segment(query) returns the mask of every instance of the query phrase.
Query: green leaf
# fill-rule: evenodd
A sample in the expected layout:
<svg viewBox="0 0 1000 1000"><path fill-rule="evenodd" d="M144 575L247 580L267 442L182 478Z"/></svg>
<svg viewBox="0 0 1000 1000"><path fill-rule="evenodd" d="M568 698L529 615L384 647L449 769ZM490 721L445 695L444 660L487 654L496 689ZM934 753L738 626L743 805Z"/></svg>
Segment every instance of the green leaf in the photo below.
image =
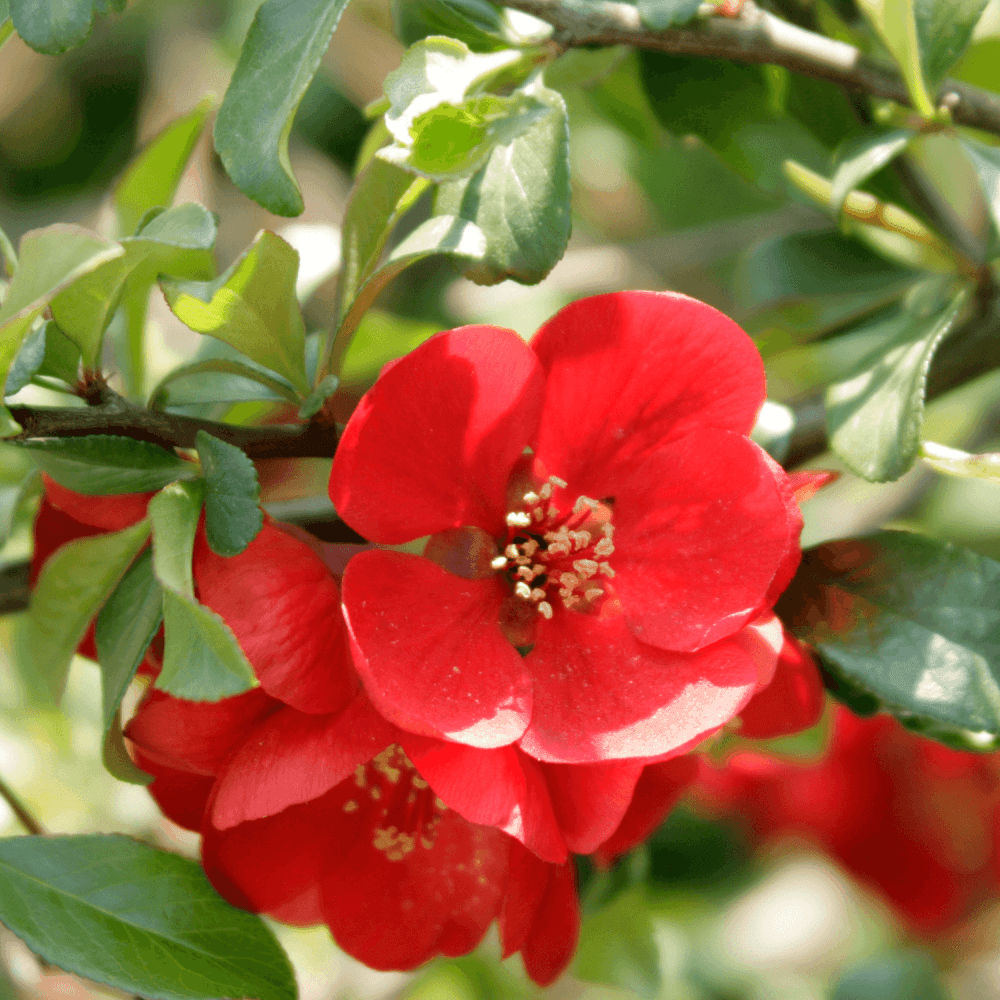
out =
<svg viewBox="0 0 1000 1000"><path fill-rule="evenodd" d="M788 406L766 399L760 410L750 437L765 450L776 462L781 462L787 453L795 427L796 419L794 410Z"/></svg>
<svg viewBox="0 0 1000 1000"><path fill-rule="evenodd" d="M159 274L185 278L204 278L213 276L215 272L213 252L217 231L217 220L215 214L196 203L188 203L148 215L147 219L135 235L121 240L126 252L126 265L139 273L132 277L141 277L150 282Z"/></svg>
<svg viewBox="0 0 1000 1000"><path fill-rule="evenodd" d="M958 291L944 308L927 314L904 312L900 333L887 349L881 349L864 359L850 376L829 386L826 393L827 426L831 447L853 472L873 482L888 482L899 478L910 468L917 457L924 414L924 392L928 369L937 346L950 331L964 310L968 299L967 289Z"/></svg>
<svg viewBox="0 0 1000 1000"><path fill-rule="evenodd" d="M19 512L28 501L42 492L41 478L37 470L32 469L20 479L0 485L0 550L4 546L9 538Z"/></svg>
<svg viewBox="0 0 1000 1000"><path fill-rule="evenodd" d="M21 239L19 265L0 309L0 380L5 383L10 364L17 352L22 340L37 318L57 293L84 275L123 253L121 248L77 226L57 224L27 233Z"/></svg>
<svg viewBox="0 0 1000 1000"><path fill-rule="evenodd" d="M71 386L78 381L81 357L79 349L61 330L55 320L48 320L40 327L44 331L45 347L43 360L35 374L48 376L59 379Z"/></svg>
<svg viewBox="0 0 1000 1000"><path fill-rule="evenodd" d="M171 204L183 173L214 105L212 98L205 98L190 112L174 121L158 134L132 162L114 192L114 204L118 218L118 231L123 237L135 233L140 221L150 209Z"/></svg>
<svg viewBox="0 0 1000 1000"><path fill-rule="evenodd" d="M30 661L29 666L53 700L58 700L61 695L70 661L89 624L124 574L149 535L149 522L143 521L122 531L74 540L59 548L45 563L33 590L30 610L26 625L25 648Z"/></svg>
<svg viewBox="0 0 1000 1000"><path fill-rule="evenodd" d="M14 420L12 415L6 406L0 404L0 439L8 438L21 433L24 429Z"/></svg>
<svg viewBox="0 0 1000 1000"><path fill-rule="evenodd" d="M367 386L373 383L385 364L408 353L439 330L438 324L396 316L377 309L369 309L362 319L345 357L341 375L344 385Z"/></svg>
<svg viewBox="0 0 1000 1000"><path fill-rule="evenodd" d="M342 265L338 284L339 320L346 314L362 286L377 266L388 237L398 221L428 187L427 182L380 158L375 155L357 177L345 213L342 229Z"/></svg>
<svg viewBox="0 0 1000 1000"><path fill-rule="evenodd" d="M581 929L580 941L573 969L574 975L586 981L600 983L626 990L645 998L653 998L659 994L661 983L660 960L652 922L642 888L638 887L620 895L608 906L587 918Z"/></svg>
<svg viewBox="0 0 1000 1000"><path fill-rule="evenodd" d="M937 966L929 955L916 951L911 951L895 955L884 955L873 958L845 972L834 985L830 1000L950 1000L950 996L941 983Z"/></svg>
<svg viewBox="0 0 1000 1000"><path fill-rule="evenodd" d="M234 556L245 550L263 527L263 513L259 505L260 491L256 470L253 463L240 448L222 441L203 431L197 431L196 444L206 484L205 499L206 535L210 548L218 554L227 557Z"/></svg>
<svg viewBox="0 0 1000 1000"><path fill-rule="evenodd" d="M974 169L981 189L985 197L993 225L993 253L995 253L1000 232L1000 149L980 143L965 137L960 137L959 141Z"/></svg>
<svg viewBox="0 0 1000 1000"><path fill-rule="evenodd" d="M916 134L913 130L904 128L882 133L865 135L850 140L837 152L835 173L832 179L831 211L835 217L839 217L845 200L850 191L861 186L866 180L904 151L909 142Z"/></svg>
<svg viewBox="0 0 1000 1000"><path fill-rule="evenodd" d="M963 54L970 43L974 29L987 5L988 0L913 0L914 14L922 64L925 76L931 86L935 87Z"/></svg>
<svg viewBox="0 0 1000 1000"><path fill-rule="evenodd" d="M538 43L550 32L548 26L540 23L538 32L526 35L511 24L508 12L485 0L392 0L392 13L395 35L408 47L431 35L442 35L462 41L474 52L487 52L505 48Z"/></svg>
<svg viewBox="0 0 1000 1000"><path fill-rule="evenodd" d="M337 376L330 375L323 378L314 390L303 402L298 411L299 420L308 420L321 410L324 404L339 388L340 380Z"/></svg>
<svg viewBox="0 0 1000 1000"><path fill-rule="evenodd" d="M1000 485L1000 452L972 454L925 440L920 447L920 456L938 472L965 478L979 478Z"/></svg>
<svg viewBox="0 0 1000 1000"><path fill-rule="evenodd" d="M932 119L935 115L935 107L928 92L922 64L920 39L918 33L914 0L859 0L859 5L880 36L899 67L906 84L913 106L921 116Z"/></svg>
<svg viewBox="0 0 1000 1000"><path fill-rule="evenodd" d="M304 327L295 292L295 284L299 261L298 253L287 243L272 233L263 230L243 255L218 279L205 283L164 281L160 283L170 307L182 322L197 332L212 336L232 346L251 359L285 377L305 396L311 391L304 367Z"/></svg>
<svg viewBox="0 0 1000 1000"><path fill-rule="evenodd" d="M54 438L30 438L18 443L19 447L27 449L38 466L62 486L87 495L109 495L156 490L178 479L192 479L198 475L197 466L152 443L115 435L87 435L78 437Z"/></svg>
<svg viewBox="0 0 1000 1000"><path fill-rule="evenodd" d="M10 12L14 27L25 42L38 52L50 55L55 55L82 44L90 34L94 13L93 0L9 0Z"/></svg>
<svg viewBox="0 0 1000 1000"><path fill-rule="evenodd" d="M267 0L258 8L216 120L214 131L215 146L231 179L243 192L276 215L293 216L302 213L304 205L288 159L288 139L295 114L331 38L348 0Z"/></svg>
<svg viewBox="0 0 1000 1000"><path fill-rule="evenodd" d="M231 374L256 382L268 388L273 396L296 405L301 401L301 396L287 381L250 362L244 362L223 358L212 358L179 366L166 375L154 389L150 395L148 406L152 409L161 409L166 402L168 385L179 379L204 374Z"/></svg>
<svg viewBox="0 0 1000 1000"><path fill-rule="evenodd" d="M31 331L25 338L8 372L2 396L13 396L28 384L44 362L46 347L46 324L42 323Z"/></svg>
<svg viewBox="0 0 1000 1000"><path fill-rule="evenodd" d="M153 570L163 589L164 647L163 667L155 682L156 687L179 698L202 701L216 701L248 690L257 685L252 669L232 632L219 616L195 601L192 556L205 487L199 482L194 484L175 483L165 488L150 501L149 513L153 526Z"/></svg>
<svg viewBox="0 0 1000 1000"><path fill-rule="evenodd" d="M162 590L153 573L151 549L145 549L131 566L104 605L97 617L95 635L102 680L102 708L105 752L104 759L109 771L121 780L145 784L152 779L133 764L127 754L120 754L120 704L162 621Z"/></svg>
<svg viewBox="0 0 1000 1000"><path fill-rule="evenodd" d="M831 542L806 552L799 572L777 608L780 617L799 637L815 647L825 663L856 689L875 697L882 706L905 720L933 723L928 734L937 736L945 730L998 737L1000 726L1000 563L951 544L907 532L883 531L867 538Z"/></svg>
<svg viewBox="0 0 1000 1000"><path fill-rule="evenodd" d="M170 854L119 834L46 837L18 837L0 841L0 919L44 961L123 991L157 1000L201 1000L205 997L254 997L260 1000L295 1000L296 992L291 965L261 918L228 905L211 887L197 861Z"/></svg>
<svg viewBox="0 0 1000 1000"><path fill-rule="evenodd" d="M693 19L697 15L701 0L634 0L643 24L654 30L662 30L684 24Z"/></svg>
<svg viewBox="0 0 1000 1000"><path fill-rule="evenodd" d="M9 277L13 277L18 265L17 256L12 244L4 231L0 227L0 260L3 264L3 269ZM3 34L5 24L12 32L12 27L9 18L5 23L0 17L0 47L5 39ZM4 0L0 0L1 7Z"/></svg>
<svg viewBox="0 0 1000 1000"><path fill-rule="evenodd" d="M475 223L486 237L486 257L464 270L465 276L480 284L494 284L509 278L528 285L541 281L565 253L571 225L567 114L565 104L558 92L543 86L540 76L522 91L544 105L548 111L524 132L508 142L496 143L484 167L468 178L440 184L435 205L436 214L457 216Z"/></svg>

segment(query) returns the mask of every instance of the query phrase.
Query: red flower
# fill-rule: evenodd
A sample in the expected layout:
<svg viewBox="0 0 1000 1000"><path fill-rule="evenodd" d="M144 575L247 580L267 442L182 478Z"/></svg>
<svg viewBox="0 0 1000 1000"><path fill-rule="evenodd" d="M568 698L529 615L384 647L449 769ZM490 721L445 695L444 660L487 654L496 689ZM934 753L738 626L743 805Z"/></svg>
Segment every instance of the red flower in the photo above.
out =
<svg viewBox="0 0 1000 1000"><path fill-rule="evenodd" d="M800 516L786 475L747 437L764 397L763 365L750 339L727 318L699 302L673 294L633 292L587 298L564 309L526 345L509 330L471 326L440 334L386 369L355 412L340 442L331 477L331 496L340 516L365 537L390 546L431 535L424 557L382 549L362 553L348 563L342 587L355 664L378 711L407 731L487 749L515 746L538 762L585 763L676 755L735 716L773 671L781 627L765 615L797 566Z"/></svg>
<svg viewBox="0 0 1000 1000"><path fill-rule="evenodd" d="M991 757L956 751L910 733L886 715L861 720L842 707L837 709L831 745L823 762L813 765L744 752L732 756L721 770L705 769L698 792L711 808L740 816L758 844L790 834L810 839L887 900L910 925L925 933L937 932L962 919L986 894L996 894L1000 860L997 815L1000 775Z"/></svg>

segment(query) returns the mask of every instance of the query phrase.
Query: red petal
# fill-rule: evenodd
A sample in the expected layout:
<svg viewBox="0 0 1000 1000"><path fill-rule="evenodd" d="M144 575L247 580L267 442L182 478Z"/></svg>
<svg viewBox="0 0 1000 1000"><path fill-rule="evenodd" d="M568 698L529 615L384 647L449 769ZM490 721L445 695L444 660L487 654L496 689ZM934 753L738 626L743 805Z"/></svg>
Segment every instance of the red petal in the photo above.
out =
<svg viewBox="0 0 1000 1000"><path fill-rule="evenodd" d="M748 435L765 395L763 366L755 345L737 325L710 306L678 294L633 291L584 298L564 308L539 331L532 343L547 373L545 403L535 451L552 472L568 481L574 491L598 498L616 494L619 477L653 450L698 428L713 427Z"/></svg>
<svg viewBox="0 0 1000 1000"><path fill-rule="evenodd" d="M338 715L317 716L286 708L266 719L245 739L220 777L211 817L212 825L220 830L275 814L290 806L318 798L349 776L358 766L368 761L395 738L395 729L376 713L362 692Z"/></svg>
<svg viewBox="0 0 1000 1000"><path fill-rule="evenodd" d="M534 708L531 722L519 745L539 760L567 763L587 763L631 757L654 757L684 748L723 725L741 709L757 685L758 669L753 655L735 638L721 641L694 654L671 653L639 642L632 635L622 617L605 619L558 610L555 617L538 629L538 642L526 660L534 678Z"/></svg>
<svg viewBox="0 0 1000 1000"><path fill-rule="evenodd" d="M693 651L734 633L755 615L790 547L788 506L762 450L746 438L705 427L652 454L643 465L622 476L614 492L615 551L611 561L616 573L614 584L631 627L640 639L664 649Z"/></svg>
<svg viewBox="0 0 1000 1000"><path fill-rule="evenodd" d="M544 860L560 863L566 860L566 847L557 824L545 778L540 765L513 747L482 749L404 734L401 743L408 756L439 797L449 806L471 822L498 828L518 840Z"/></svg>
<svg viewBox="0 0 1000 1000"><path fill-rule="evenodd" d="M94 496L77 493L62 486L43 473L46 497L52 505L77 521L107 531L118 531L136 524L146 517L146 507L154 492Z"/></svg>
<svg viewBox="0 0 1000 1000"><path fill-rule="evenodd" d="M646 765L637 783L632 800L618 828L599 848L595 854L595 862L607 868L619 856L646 840L671 810L700 772L697 755L685 754L660 763Z"/></svg>
<svg viewBox="0 0 1000 1000"><path fill-rule="evenodd" d="M581 765L548 764L542 765L547 779L555 812L568 847L573 853L590 854L615 831L627 811L643 767L642 761L616 761L602 764Z"/></svg>
<svg viewBox="0 0 1000 1000"><path fill-rule="evenodd" d="M200 830L206 805L214 783L214 777L166 767L157 761L144 755L137 751L134 756L137 765L146 772L154 776L154 780L147 788L166 818L184 828L196 832Z"/></svg>
<svg viewBox="0 0 1000 1000"><path fill-rule="evenodd" d="M422 557L378 550L360 553L347 564L343 583L344 605L357 669L374 704L389 719L409 731L450 738L473 746L494 747L513 743L524 730L530 715L530 687L522 659L497 626L504 593L496 579L468 580L456 577Z"/></svg>
<svg viewBox="0 0 1000 1000"><path fill-rule="evenodd" d="M223 617L236 636L265 692L304 712L323 713L336 711L346 704L358 686L351 666L337 585L320 557L309 547L267 521L259 534L243 553L227 559L213 553L199 530L194 555L194 574L201 602Z"/></svg>
<svg viewBox="0 0 1000 1000"><path fill-rule="evenodd" d="M811 498L820 490L839 478L841 472L832 470L805 470L789 473L789 479L796 501L802 503Z"/></svg>
<svg viewBox="0 0 1000 1000"><path fill-rule="evenodd" d="M498 923L503 959L521 950L527 939L539 907L545 894L552 866L519 844L513 843L510 847L506 887Z"/></svg>
<svg viewBox="0 0 1000 1000"><path fill-rule="evenodd" d="M547 986L560 976L572 959L579 938L580 920L574 866L571 860L564 865L552 866L545 892L526 940L521 949L525 969L531 979L540 986Z"/></svg>
<svg viewBox="0 0 1000 1000"><path fill-rule="evenodd" d="M151 688L134 716L126 726L125 735L145 756L166 766L205 775L215 775L239 744L243 742L258 723L280 707L280 703L270 698L259 688L215 702L196 702L179 699Z"/></svg>
<svg viewBox="0 0 1000 1000"><path fill-rule="evenodd" d="M742 722L739 735L753 739L769 739L798 732L816 724L822 715L825 701L824 686L817 666L807 649L792 636L786 633L773 680L753 697L740 714Z"/></svg>
<svg viewBox="0 0 1000 1000"><path fill-rule="evenodd" d="M34 543L29 581L29 585L33 588L43 565L56 550L68 542L79 538L95 536L102 533L101 529L79 522L54 506L46 494L42 499L34 524Z"/></svg>
<svg viewBox="0 0 1000 1000"><path fill-rule="evenodd" d="M479 325L436 335L387 369L362 400L341 437L331 475L330 495L341 517L366 538L387 544L400 543L457 526L476 525L496 536L504 527L506 482L537 424L543 392L543 375L535 355L513 331Z"/></svg>

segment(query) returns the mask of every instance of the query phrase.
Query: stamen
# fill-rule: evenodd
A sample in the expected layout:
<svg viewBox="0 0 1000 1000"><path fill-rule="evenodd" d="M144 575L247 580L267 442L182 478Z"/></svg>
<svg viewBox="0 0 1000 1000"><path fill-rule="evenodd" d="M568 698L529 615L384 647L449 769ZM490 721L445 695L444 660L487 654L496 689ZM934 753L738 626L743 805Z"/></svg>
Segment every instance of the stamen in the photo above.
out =
<svg viewBox="0 0 1000 1000"><path fill-rule="evenodd" d="M591 541L591 536L589 532L585 531L570 531L569 534L573 541L576 549L580 550L587 547Z"/></svg>
<svg viewBox="0 0 1000 1000"><path fill-rule="evenodd" d="M507 557L503 555L500 555L491 560L490 566L495 570L500 570L506 567L507 561Z"/></svg>
<svg viewBox="0 0 1000 1000"><path fill-rule="evenodd" d="M546 512L548 519L555 519L558 515L558 509L554 505L550 505Z"/></svg>
<svg viewBox="0 0 1000 1000"><path fill-rule="evenodd" d="M553 475L549 477L548 482L555 486L563 489L567 489L567 482Z"/></svg>
<svg viewBox="0 0 1000 1000"><path fill-rule="evenodd" d="M596 588L585 591L584 598L589 601L594 600L602 595L603 591L599 588Z"/></svg>
<svg viewBox="0 0 1000 1000"><path fill-rule="evenodd" d="M539 502L539 495L531 491L524 494L523 499L524 503L530 506L533 506Z"/></svg>
<svg viewBox="0 0 1000 1000"><path fill-rule="evenodd" d="M535 539L531 538L521 546L521 548L525 556L530 557L538 550L539 544Z"/></svg>
<svg viewBox="0 0 1000 1000"><path fill-rule="evenodd" d="M515 586L515 593L524 599L529 600L531 599L531 589L526 582L520 581Z"/></svg>
<svg viewBox="0 0 1000 1000"><path fill-rule="evenodd" d="M580 577L585 580L591 578L597 574L599 567L597 561L586 559L581 559L573 561L573 568Z"/></svg>
<svg viewBox="0 0 1000 1000"><path fill-rule="evenodd" d="M543 600L546 595L544 589L540 588L535 588L531 590L531 600L538 602Z"/></svg>
<svg viewBox="0 0 1000 1000"><path fill-rule="evenodd" d="M606 556L611 555L614 551L614 546L610 538L606 536L604 538L600 539L594 548L594 553L598 556Z"/></svg>
<svg viewBox="0 0 1000 1000"><path fill-rule="evenodd" d="M543 601L538 604L538 611L549 621L553 616L553 610L551 605L547 601Z"/></svg>
<svg viewBox="0 0 1000 1000"><path fill-rule="evenodd" d="M608 578L612 578L616 575L614 569L606 562L601 562L599 565L600 572Z"/></svg>
<svg viewBox="0 0 1000 1000"><path fill-rule="evenodd" d="M509 544L504 550L504 554L507 559L517 559L520 554L517 546L513 544Z"/></svg>
<svg viewBox="0 0 1000 1000"><path fill-rule="evenodd" d="M598 501L582 495L576 499L573 509L573 513L576 514L588 508L592 511L597 511L599 507Z"/></svg>
<svg viewBox="0 0 1000 1000"><path fill-rule="evenodd" d="M574 590L579 585L581 581L580 577L575 574L567 572L563 572L560 576L559 580L563 587L570 591Z"/></svg>
<svg viewBox="0 0 1000 1000"><path fill-rule="evenodd" d="M536 521L541 522L545 517L545 513L540 507L534 508L534 517Z"/></svg>
<svg viewBox="0 0 1000 1000"><path fill-rule="evenodd" d="M552 484L548 482L543 485L539 491L540 499L547 500L552 496Z"/></svg>
<svg viewBox="0 0 1000 1000"><path fill-rule="evenodd" d="M531 523L531 516L525 512L519 511L506 514L506 523L511 527L528 527Z"/></svg>

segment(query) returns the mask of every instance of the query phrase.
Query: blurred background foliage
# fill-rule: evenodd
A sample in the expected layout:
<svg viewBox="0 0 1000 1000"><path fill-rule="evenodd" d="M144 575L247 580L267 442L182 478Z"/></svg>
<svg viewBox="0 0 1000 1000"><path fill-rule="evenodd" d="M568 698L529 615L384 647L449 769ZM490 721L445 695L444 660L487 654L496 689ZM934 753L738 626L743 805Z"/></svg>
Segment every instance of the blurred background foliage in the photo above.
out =
<svg viewBox="0 0 1000 1000"><path fill-rule="evenodd" d="M439 259L413 267L393 283L364 322L345 368L345 380L359 396L386 362L437 330L469 322L497 322L527 336L560 306L583 295L626 288L674 289L698 297L729 313L756 336L767 361L771 399L792 402L845 373L890 334L884 321L909 282L908 272L859 247L850 249L825 215L787 186L766 144L742 145L734 117L774 124L781 152L828 174L835 141L858 124L841 90L778 70L611 50L579 50L552 67L547 83L563 92L569 108L574 219L570 249L548 278L538 286L476 287ZM550 991L559 998L662 997L671 1000L896 1000L1000 997L1000 905L988 906L942 940L913 942L884 905L804 843L789 842L754 856L736 827L708 819L690 804L679 807L649 843L606 873L581 865L581 891L587 916L574 972ZM108 211L107 190L137 149L208 93L222 97L256 0L137 0L122 15L99 18L89 43L58 58L37 54L13 36L0 54L0 227L12 238L58 220L99 228ZM307 208L294 223L271 215L236 191L204 135L176 199L199 201L220 215L217 258L225 268L263 227L285 236L302 254L301 290L309 329L328 323L350 172L369 127L360 109L382 94L382 81L402 56L387 0L353 0L296 117L289 153ZM12 618L0 618L0 771L52 832L126 831L192 854L195 838L164 821L142 788L115 782L100 766L101 718L95 665L76 659L63 714L39 710L10 666ZM848 474L806 504L805 545L896 524L1000 558L997 485L984 480L941 477L919 465L893 484L876 486ZM535 996L516 962L499 964L494 940L466 959L438 962L412 975L371 972L336 951L326 930L277 929L297 968L303 1000L337 997L481 1000ZM971 451L1000 450L1000 375L992 373L929 405L924 437ZM939 185L955 215L978 241L990 238L987 207L953 138L927 134L910 147L912 157ZM80 998L101 991L38 963L15 938L0 929L0 997ZM193 353L198 341L155 296L150 319L147 361L153 380ZM1000 91L1000 4L993 0L954 76ZM786 0L784 17L850 37L852 3ZM279 502L323 493L326 472L318 459L300 466L269 499ZM0 555L2 565L22 561L30 550L30 522L22 513ZM23 478L28 457L2 444L0 500ZM685 137L687 108L705 109L704 87L719 95L713 121L696 123L706 141ZM870 182L872 192L906 202L897 174L883 169ZM19 832L13 814L0 802L0 834ZM832 338L865 313L875 320L845 336ZM264 415L272 404L234 403ZM814 464L839 468L828 454Z"/></svg>

